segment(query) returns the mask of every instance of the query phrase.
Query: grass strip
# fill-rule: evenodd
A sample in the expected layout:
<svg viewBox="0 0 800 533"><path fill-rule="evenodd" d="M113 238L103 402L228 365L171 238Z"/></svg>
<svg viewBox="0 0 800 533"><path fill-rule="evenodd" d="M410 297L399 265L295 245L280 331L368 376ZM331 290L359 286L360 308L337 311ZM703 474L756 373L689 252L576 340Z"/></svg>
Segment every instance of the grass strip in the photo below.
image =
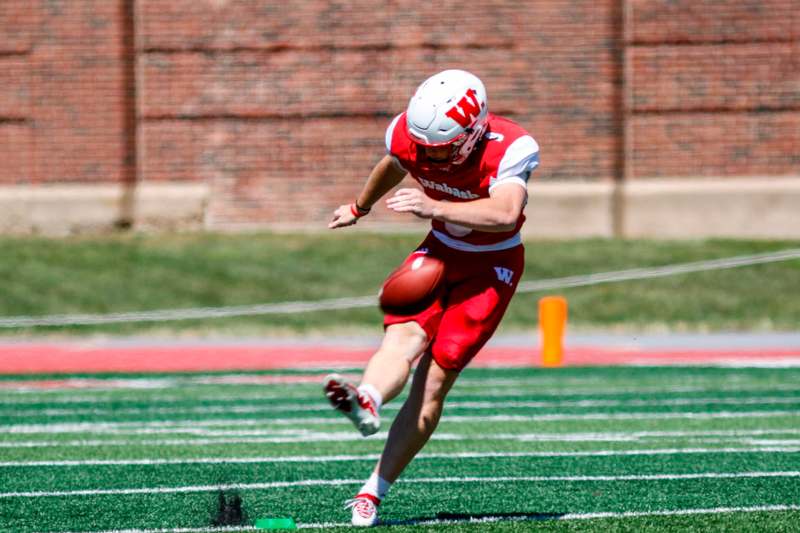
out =
<svg viewBox="0 0 800 533"><path fill-rule="evenodd" d="M1 316L126 312L160 309L243 305L376 294L383 279L425 235L342 233L278 235L266 234L228 235L202 233L167 235L120 234L100 237L42 238L0 238L5 260L0 267L5 289L0 305ZM786 297L800 284L800 260L742 268L564 290L563 294L570 300L571 323L576 326L665 327L692 329L794 329L800 321L800 300ZM681 241L610 240L594 239L565 242L527 242L526 281L753 254L797 247L798 242L727 240ZM179 322L43 328L62 333L149 333L170 331L223 331L236 334L323 331L381 331L379 310L370 308L345 311ZM536 323L536 294L518 295L510 308L503 328L527 329ZM6 332L16 334L34 331L25 328Z"/></svg>

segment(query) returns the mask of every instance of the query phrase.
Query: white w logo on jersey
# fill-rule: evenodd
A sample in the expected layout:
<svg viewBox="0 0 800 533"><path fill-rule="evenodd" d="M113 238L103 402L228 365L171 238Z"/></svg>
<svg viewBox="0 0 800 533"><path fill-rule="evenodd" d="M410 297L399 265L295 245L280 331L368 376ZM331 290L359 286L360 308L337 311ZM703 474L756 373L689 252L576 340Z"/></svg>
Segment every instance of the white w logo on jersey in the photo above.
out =
<svg viewBox="0 0 800 533"><path fill-rule="evenodd" d="M494 267L495 273L496 271L497 276L500 281L509 285L512 285L513 276L514 274L512 270L506 268L500 267Z"/></svg>

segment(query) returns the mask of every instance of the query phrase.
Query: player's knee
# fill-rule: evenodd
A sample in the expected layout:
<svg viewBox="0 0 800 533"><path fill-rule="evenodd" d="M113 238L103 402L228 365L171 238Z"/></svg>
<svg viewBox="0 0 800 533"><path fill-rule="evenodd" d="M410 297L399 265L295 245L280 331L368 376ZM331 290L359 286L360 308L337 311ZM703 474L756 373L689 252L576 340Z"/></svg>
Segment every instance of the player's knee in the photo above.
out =
<svg viewBox="0 0 800 533"><path fill-rule="evenodd" d="M461 370L466 364L467 351L464 345L451 339L437 339L433 346L432 351L433 358L440 367L446 370Z"/></svg>
<svg viewBox="0 0 800 533"><path fill-rule="evenodd" d="M428 343L427 333L415 322L391 325L387 328L381 350L385 351L398 352L401 356L411 361L420 355L425 349Z"/></svg>

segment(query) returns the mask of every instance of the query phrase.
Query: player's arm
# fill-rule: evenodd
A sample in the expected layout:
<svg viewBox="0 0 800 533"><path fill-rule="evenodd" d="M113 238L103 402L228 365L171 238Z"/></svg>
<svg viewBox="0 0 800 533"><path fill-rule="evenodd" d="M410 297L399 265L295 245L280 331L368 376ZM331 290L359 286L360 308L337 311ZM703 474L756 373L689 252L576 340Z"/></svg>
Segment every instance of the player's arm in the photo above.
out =
<svg viewBox="0 0 800 533"><path fill-rule="evenodd" d="M491 232L503 232L513 230L527 200L527 189L515 182L493 187L490 192L491 197L464 202L445 202L433 200L418 189L401 189L393 196L387 200L387 207L398 212L410 212L422 218L430 218L456 224L476 230Z"/></svg>
<svg viewBox="0 0 800 533"><path fill-rule="evenodd" d="M328 228L333 229L355 224L358 219L368 213L372 206L383 196L402 181L405 176L406 172L392 155L387 154L375 165L357 198L355 203L341 206L335 210L333 218L328 224Z"/></svg>

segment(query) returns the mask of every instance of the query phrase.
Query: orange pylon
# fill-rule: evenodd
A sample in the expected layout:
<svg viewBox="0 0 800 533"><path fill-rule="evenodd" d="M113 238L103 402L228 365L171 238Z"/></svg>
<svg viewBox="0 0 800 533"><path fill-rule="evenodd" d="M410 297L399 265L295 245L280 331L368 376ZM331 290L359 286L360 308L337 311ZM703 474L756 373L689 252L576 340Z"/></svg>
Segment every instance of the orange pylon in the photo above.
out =
<svg viewBox="0 0 800 533"><path fill-rule="evenodd" d="M559 296L547 296L539 299L539 324L542 352L542 365L548 367L562 366L563 358L563 339L567 321L568 307L566 298Z"/></svg>

